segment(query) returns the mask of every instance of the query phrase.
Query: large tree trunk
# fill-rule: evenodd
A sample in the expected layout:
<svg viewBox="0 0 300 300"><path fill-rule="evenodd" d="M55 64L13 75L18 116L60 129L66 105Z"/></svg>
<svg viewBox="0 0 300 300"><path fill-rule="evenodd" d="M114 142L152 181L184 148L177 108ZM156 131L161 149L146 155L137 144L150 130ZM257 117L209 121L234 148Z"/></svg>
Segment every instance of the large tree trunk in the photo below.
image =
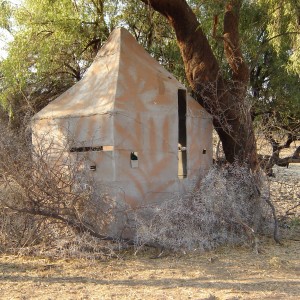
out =
<svg viewBox="0 0 300 300"><path fill-rule="evenodd" d="M228 3L226 7L224 19L224 31L223 35L224 49L228 63L232 71L232 80L225 80L221 73L219 64L212 51L207 39L200 26L194 13L185 0L140 0L166 17L175 31L177 40L185 66L186 75L196 98L214 117L214 126L221 140L227 161L231 163L235 161L248 163L252 170L257 169L257 161L256 146L249 106L246 100L246 90L249 78L249 72L248 67L244 60L240 49L239 40L238 21L240 5L241 0L233 0Z"/></svg>

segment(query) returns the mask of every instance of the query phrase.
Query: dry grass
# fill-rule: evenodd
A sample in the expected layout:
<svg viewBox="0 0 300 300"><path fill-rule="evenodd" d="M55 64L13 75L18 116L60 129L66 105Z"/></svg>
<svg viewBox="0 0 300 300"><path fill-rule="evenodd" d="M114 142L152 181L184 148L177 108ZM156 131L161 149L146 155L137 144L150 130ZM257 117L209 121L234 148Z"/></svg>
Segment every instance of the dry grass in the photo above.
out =
<svg viewBox="0 0 300 300"><path fill-rule="evenodd" d="M262 254L255 254L247 248L222 248L217 251L183 256L168 255L158 259L151 259L152 252L139 253L137 258L130 253L123 253L122 259L107 261L65 260L54 261L49 259L8 256L0 256L0 289L1 299L233 299L299 299L300 285L300 243L295 241L286 241L283 246L277 246L270 240L263 240Z"/></svg>

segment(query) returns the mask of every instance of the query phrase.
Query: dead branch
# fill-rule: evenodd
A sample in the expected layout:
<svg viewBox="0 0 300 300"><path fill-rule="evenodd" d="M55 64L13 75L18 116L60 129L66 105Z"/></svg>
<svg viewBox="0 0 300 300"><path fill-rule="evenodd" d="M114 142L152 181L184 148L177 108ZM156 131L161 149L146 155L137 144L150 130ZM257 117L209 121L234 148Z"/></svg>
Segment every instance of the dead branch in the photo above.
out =
<svg viewBox="0 0 300 300"><path fill-rule="evenodd" d="M282 245L282 244L279 238L278 223L278 221L275 208L273 204L272 203L269 198L265 198L266 202L270 207L271 208L274 221L274 226L273 237L276 243Z"/></svg>
<svg viewBox="0 0 300 300"><path fill-rule="evenodd" d="M34 147L24 141L22 134L18 135L13 134L6 128L0 127L0 159L1 181L0 207L17 215L32 216L31 221L45 220L49 227L55 227L58 223L64 228L69 228L77 234L87 233L98 240L113 241L121 241L117 236L110 236L106 234L106 227L114 220L115 212L121 209L116 202L108 198L106 192L97 188L92 178L85 173L85 156L78 157L69 151L71 138L66 143L58 144L51 139L51 134L47 133L34 139ZM132 245L134 241L122 238L122 242Z"/></svg>
<svg viewBox="0 0 300 300"><path fill-rule="evenodd" d="M266 173L272 175L272 169L274 165L277 165L283 167L289 167L289 164L292 163L300 163L300 156L299 158L300 152L300 145L295 151L292 156L281 158L279 156L280 151L278 150L274 152L273 153L271 156L265 156L263 159L265 160L268 159L268 161L265 166Z"/></svg>
<svg viewBox="0 0 300 300"><path fill-rule="evenodd" d="M293 210L300 206L300 202L298 202L298 203L286 211L285 214L287 215Z"/></svg>

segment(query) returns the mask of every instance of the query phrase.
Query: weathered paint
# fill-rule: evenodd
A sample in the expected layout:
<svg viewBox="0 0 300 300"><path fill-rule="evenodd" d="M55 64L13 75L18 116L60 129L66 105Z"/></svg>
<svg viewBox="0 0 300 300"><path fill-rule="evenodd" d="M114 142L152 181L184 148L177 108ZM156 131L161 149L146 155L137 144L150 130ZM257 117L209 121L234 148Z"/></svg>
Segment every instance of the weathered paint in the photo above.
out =
<svg viewBox="0 0 300 300"><path fill-rule="evenodd" d="M178 179L178 161L180 157L178 149L178 90L186 88L180 83L145 51L125 29L119 28L112 33L107 42L101 49L83 79L47 106L34 116L32 125L34 136L33 142L36 146L39 140L46 135L48 140L74 147L104 147L103 151L92 151L84 154L78 153L73 155L84 155L88 157L87 163L95 164L96 168L92 175L97 182L100 189L104 186L108 187L112 196L132 208L136 208L162 201L175 192L181 192L206 172L212 163L212 118L193 98L187 95L187 111L186 116L187 138L187 178ZM108 232L116 235L121 234L124 219L119 216L120 220L111 225ZM138 160L134 169L130 158L131 152L138 152Z"/></svg>

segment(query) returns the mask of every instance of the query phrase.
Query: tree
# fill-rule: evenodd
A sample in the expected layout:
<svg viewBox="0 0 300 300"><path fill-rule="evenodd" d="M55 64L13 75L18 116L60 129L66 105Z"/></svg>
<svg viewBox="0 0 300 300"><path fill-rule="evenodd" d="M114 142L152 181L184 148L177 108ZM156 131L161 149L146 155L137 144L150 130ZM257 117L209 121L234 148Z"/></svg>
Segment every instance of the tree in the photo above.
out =
<svg viewBox="0 0 300 300"><path fill-rule="evenodd" d="M249 20L254 26L253 30L257 32L256 39L252 39L252 46L248 45L248 51L250 59L251 70L250 75L250 85L251 93L255 102L253 110L253 118L263 124L264 132L266 138L271 144L274 152L290 146L293 141L300 139L300 93L299 86L300 82L299 71L299 61L295 58L299 56L299 38L300 34L299 13L299 1L274 1L258 0L257 7L252 9L252 15L253 21Z"/></svg>
<svg viewBox="0 0 300 300"><path fill-rule="evenodd" d="M8 45L8 57L0 63L0 102L9 115L9 119L19 125L18 116L32 115L80 79L113 28L120 26L125 26L152 55L179 79L191 88L195 97L209 111L213 114L215 127L222 141L227 160L232 163L235 159L242 161L247 161L254 170L257 165L252 120L263 122L267 128L266 135L272 143L279 128L283 129L289 138L290 132L297 130L299 115L299 69L297 43L299 39L298 9L297 2L290 0L281 1L278 5L276 0L234 1L225 0L205 1L194 0L184 1L113 0L39 1L25 0L20 7L9 6L9 0L0 0L3 7L0 13L0 27L11 32L15 40ZM298 137L296 131L292 138ZM161 19L161 13L167 17Z"/></svg>
<svg viewBox="0 0 300 300"><path fill-rule="evenodd" d="M223 40L223 48L230 71L230 77L222 68L222 62L218 60L202 28L204 23L199 23L194 12L201 6L199 1L188 1L179 0L173 1L165 0L161 1L155 0L140 0L164 16L175 30L178 45L183 59L187 78L197 99L214 117L214 126L221 139L226 158L231 164L234 160L247 161L253 170L257 168L257 161L256 148L250 109L246 99L249 80L250 70L242 51L239 27L241 10L243 1L239 0L225 1L216 1L211 4L217 7L223 6L225 10L223 17L223 31L222 36L216 37L219 13L214 15L213 37ZM273 3L266 1L256 1L264 11L269 13ZM272 22L272 15L269 15L269 19L262 30L270 30ZM286 29L276 35L285 37L289 35ZM276 42L276 36L269 41ZM252 80L255 72L251 69ZM261 37L257 41L261 43ZM283 7L279 6L280 12ZM294 51L293 56L298 52ZM282 16L282 21L286 20Z"/></svg>
<svg viewBox="0 0 300 300"><path fill-rule="evenodd" d="M240 161L247 161L254 171L257 167L257 162L256 147L253 128L251 120L250 110L245 100L249 75L249 69L242 54L239 39L239 14L242 2L238 0L230 1L226 4L225 12L223 22L224 32L222 37L223 41L225 54L232 73L229 81L221 72L220 66L204 33L192 9L186 1L179 0L173 1L165 0L161 1L153 0L141 0L166 17L175 31L177 40L184 62L187 78L198 101L213 115L215 128L218 133L221 140L227 161L233 163L236 159Z"/></svg>
<svg viewBox="0 0 300 300"><path fill-rule="evenodd" d="M38 1L27 0L17 7L10 6L10 14L1 14L3 20L0 24L1 28L9 29L12 35L14 39L8 46L8 57L0 63L0 72L2 76L0 83L0 103L9 113L11 122L15 127L19 127L23 117L28 113L30 117L80 79L103 43L107 38L110 31L104 19L104 1L71 1L67 0L50 2L46 0ZM9 28L7 20L12 20L13 25ZM7 7L9 1L3 1Z"/></svg>

